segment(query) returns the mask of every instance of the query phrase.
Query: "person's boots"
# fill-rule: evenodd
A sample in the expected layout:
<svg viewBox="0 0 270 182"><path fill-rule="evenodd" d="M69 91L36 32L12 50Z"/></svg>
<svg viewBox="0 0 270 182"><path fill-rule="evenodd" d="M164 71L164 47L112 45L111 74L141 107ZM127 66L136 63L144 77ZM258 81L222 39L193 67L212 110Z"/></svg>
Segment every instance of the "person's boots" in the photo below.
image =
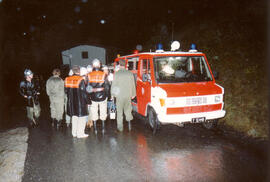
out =
<svg viewBox="0 0 270 182"><path fill-rule="evenodd" d="M52 127L54 127L55 123L55 119L52 119L51 122Z"/></svg>
<svg viewBox="0 0 270 182"><path fill-rule="evenodd" d="M28 119L28 127L29 129L34 127L34 124L32 120L30 119Z"/></svg>
<svg viewBox="0 0 270 182"><path fill-rule="evenodd" d="M131 121L128 121L128 130L131 131Z"/></svg>
<svg viewBox="0 0 270 182"><path fill-rule="evenodd" d="M97 134L97 130L96 121L93 121L94 125L94 130L95 134Z"/></svg>
<svg viewBox="0 0 270 182"><path fill-rule="evenodd" d="M63 121L59 120L60 121L56 120L57 124L57 129L59 129L62 123L62 122Z"/></svg>
<svg viewBox="0 0 270 182"><path fill-rule="evenodd" d="M106 121L102 120L102 132L104 135L105 131L105 122Z"/></svg>

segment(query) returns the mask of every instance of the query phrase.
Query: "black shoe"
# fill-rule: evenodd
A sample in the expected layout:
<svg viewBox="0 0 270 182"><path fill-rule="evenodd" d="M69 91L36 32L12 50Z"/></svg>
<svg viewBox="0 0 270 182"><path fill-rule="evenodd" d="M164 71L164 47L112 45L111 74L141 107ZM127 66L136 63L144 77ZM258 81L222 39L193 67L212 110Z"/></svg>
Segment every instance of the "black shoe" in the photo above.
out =
<svg viewBox="0 0 270 182"><path fill-rule="evenodd" d="M96 121L93 121L94 125L94 131L97 136L97 130Z"/></svg>
<svg viewBox="0 0 270 182"><path fill-rule="evenodd" d="M58 120L60 121L57 121L57 125L60 126L62 125L62 120Z"/></svg>
<svg viewBox="0 0 270 182"><path fill-rule="evenodd" d="M123 133L123 129L121 130L117 128L116 133Z"/></svg>
<svg viewBox="0 0 270 182"><path fill-rule="evenodd" d="M55 119L52 119L51 123L52 127L56 126L57 123Z"/></svg>
<svg viewBox="0 0 270 182"><path fill-rule="evenodd" d="M34 128L35 124L34 125L33 121L30 120L28 124L28 127L29 129Z"/></svg>
<svg viewBox="0 0 270 182"><path fill-rule="evenodd" d="M105 131L105 122L106 121L102 120L102 132L104 135Z"/></svg>

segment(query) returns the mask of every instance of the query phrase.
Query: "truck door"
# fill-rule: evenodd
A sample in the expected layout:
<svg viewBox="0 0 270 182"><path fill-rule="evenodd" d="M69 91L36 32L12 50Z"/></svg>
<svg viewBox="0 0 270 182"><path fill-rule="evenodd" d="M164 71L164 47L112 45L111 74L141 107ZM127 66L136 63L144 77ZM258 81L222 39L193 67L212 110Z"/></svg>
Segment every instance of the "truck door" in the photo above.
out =
<svg viewBox="0 0 270 182"><path fill-rule="evenodd" d="M139 62L137 80L137 99L138 113L144 116L146 116L147 115L146 110L147 105L150 101L151 103L151 86L150 67L150 59L146 56L144 56L139 58Z"/></svg>

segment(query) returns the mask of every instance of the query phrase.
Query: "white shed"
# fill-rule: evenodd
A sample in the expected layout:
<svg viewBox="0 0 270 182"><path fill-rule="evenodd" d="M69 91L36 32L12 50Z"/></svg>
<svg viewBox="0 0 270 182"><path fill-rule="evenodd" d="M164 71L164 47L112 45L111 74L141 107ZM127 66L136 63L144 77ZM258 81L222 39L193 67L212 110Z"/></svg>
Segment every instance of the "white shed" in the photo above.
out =
<svg viewBox="0 0 270 182"><path fill-rule="evenodd" d="M105 64L106 62L106 52L105 48L87 45L80 45L64 51L62 51L62 56L63 64L68 64L71 68L73 65L86 66L92 63L92 61L96 58L100 60L102 64Z"/></svg>

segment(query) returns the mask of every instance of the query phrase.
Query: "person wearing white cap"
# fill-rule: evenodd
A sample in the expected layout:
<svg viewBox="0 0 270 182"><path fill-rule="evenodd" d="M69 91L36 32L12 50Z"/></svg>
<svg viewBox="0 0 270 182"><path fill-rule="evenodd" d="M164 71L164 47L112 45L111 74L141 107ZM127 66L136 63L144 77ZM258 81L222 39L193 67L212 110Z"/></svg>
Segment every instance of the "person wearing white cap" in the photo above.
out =
<svg viewBox="0 0 270 182"><path fill-rule="evenodd" d="M92 72L88 74L88 88L92 88L91 89L87 89L90 94L91 102L92 102L90 110L91 110L91 117L94 123L94 128L95 134L97 134L97 130L96 123L99 118L102 122L102 133L106 132L105 131L105 121L107 117L107 101L109 89L109 84L107 79L107 75L102 71L100 70L101 66L100 62L98 59L94 59L92 63L93 67L93 71Z"/></svg>
<svg viewBox="0 0 270 182"><path fill-rule="evenodd" d="M87 69L87 73L88 73L92 72L93 68L91 65L89 65L85 68Z"/></svg>

